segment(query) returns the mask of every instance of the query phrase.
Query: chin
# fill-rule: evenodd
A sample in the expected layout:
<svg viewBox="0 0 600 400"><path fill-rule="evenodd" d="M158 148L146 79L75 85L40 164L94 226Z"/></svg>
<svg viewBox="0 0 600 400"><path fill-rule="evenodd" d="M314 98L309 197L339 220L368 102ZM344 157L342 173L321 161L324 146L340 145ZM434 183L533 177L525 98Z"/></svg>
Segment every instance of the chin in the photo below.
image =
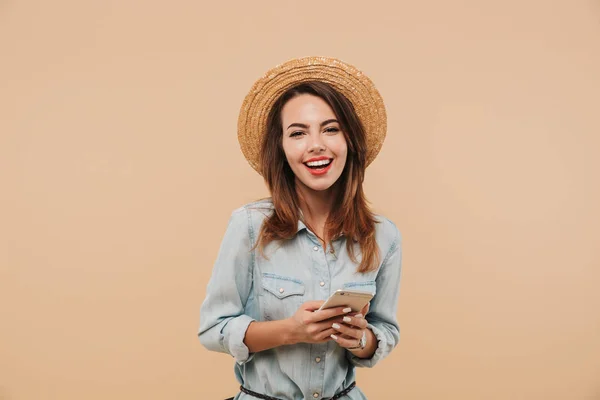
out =
<svg viewBox="0 0 600 400"><path fill-rule="evenodd" d="M304 185L309 189L310 189L314 191L319 191L319 192L328 190L328 189L332 188L333 184L333 183L331 184L312 185Z"/></svg>
<svg viewBox="0 0 600 400"><path fill-rule="evenodd" d="M331 180L323 181L315 181L309 177L309 178L304 180L300 180L303 185L304 186L309 189L315 191L319 192L326 191L332 188L339 179L339 176L336 180L330 181Z"/></svg>

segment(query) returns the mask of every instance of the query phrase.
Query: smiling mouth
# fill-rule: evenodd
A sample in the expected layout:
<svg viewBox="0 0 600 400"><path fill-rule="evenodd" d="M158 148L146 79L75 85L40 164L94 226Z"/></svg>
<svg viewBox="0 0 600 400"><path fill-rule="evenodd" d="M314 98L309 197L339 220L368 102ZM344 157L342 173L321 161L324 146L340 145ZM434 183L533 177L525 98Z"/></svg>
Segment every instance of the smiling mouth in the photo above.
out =
<svg viewBox="0 0 600 400"><path fill-rule="evenodd" d="M304 163L309 169L314 170L316 171L325 169L330 166L333 160L334 159L324 159L326 160L313 161Z"/></svg>

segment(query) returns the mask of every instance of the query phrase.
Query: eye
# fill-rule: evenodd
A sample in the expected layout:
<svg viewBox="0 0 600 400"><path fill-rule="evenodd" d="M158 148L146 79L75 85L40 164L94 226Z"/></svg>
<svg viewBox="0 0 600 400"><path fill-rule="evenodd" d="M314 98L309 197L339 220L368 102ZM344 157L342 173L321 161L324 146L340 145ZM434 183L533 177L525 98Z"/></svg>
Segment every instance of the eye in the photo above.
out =
<svg viewBox="0 0 600 400"><path fill-rule="evenodd" d="M336 127L328 127L330 128L326 128L325 131L327 133L335 133L339 132L339 129Z"/></svg>
<svg viewBox="0 0 600 400"><path fill-rule="evenodd" d="M289 136L290 137L294 137L299 136L304 134L304 132L300 131L296 131L292 132Z"/></svg>

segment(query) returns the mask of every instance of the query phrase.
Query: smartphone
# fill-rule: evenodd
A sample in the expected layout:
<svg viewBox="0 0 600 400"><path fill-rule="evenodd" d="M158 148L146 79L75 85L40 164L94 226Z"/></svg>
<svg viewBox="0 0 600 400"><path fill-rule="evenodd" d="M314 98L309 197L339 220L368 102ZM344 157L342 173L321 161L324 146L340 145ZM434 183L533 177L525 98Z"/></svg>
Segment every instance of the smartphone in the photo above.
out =
<svg viewBox="0 0 600 400"><path fill-rule="evenodd" d="M334 307L347 306L351 308L353 312L359 312L373 297L373 293L355 290L346 290L340 289L335 291L319 309L321 310Z"/></svg>

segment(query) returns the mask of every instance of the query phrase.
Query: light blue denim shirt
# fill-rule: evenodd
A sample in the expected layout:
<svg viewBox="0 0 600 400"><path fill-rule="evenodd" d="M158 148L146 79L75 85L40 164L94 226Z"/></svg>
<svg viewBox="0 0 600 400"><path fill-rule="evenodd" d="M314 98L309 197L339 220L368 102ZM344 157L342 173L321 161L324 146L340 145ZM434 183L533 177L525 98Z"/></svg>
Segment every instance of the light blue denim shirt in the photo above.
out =
<svg viewBox="0 0 600 400"><path fill-rule="evenodd" d="M282 399L319 399L328 398L343 390L355 380L355 367L371 367L389 354L399 341L399 327L396 315L401 271L401 239L399 231L392 222L381 216L377 216L376 241L380 250L380 265L376 270L365 273L356 273L357 265L351 260L346 250L346 236L333 240L333 249L324 250L316 236L299 220L297 234L292 240L271 243L265 247L266 258L260 255L259 249L252 250L263 220L273 212L272 202L268 199L246 205L232 212L207 288L206 297L201 307L199 334L200 341L209 350L227 353L235 358L235 376L240 383L252 391ZM366 318L379 343L375 353L370 359L358 358L332 340L322 344L301 343L283 346L251 354L243 341L248 325L253 321L281 320L292 316L303 302L313 300L326 300L334 290L349 288L375 292ZM357 385L344 399L367 399ZM235 399L254 400L251 396L239 392ZM355 243L355 253L360 263L360 247Z"/></svg>

